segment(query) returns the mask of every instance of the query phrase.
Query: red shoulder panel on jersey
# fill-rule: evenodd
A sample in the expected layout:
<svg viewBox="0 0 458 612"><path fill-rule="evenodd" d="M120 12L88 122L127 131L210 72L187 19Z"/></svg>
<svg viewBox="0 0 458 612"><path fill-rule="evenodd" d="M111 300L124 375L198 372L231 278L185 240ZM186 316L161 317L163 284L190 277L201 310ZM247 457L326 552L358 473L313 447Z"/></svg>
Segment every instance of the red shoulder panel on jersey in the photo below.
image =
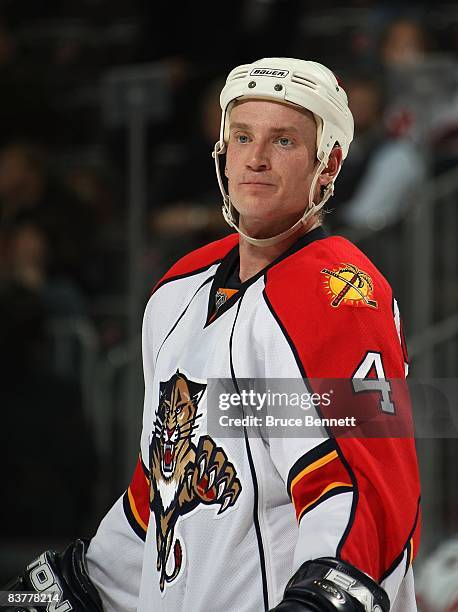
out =
<svg viewBox="0 0 458 612"><path fill-rule="evenodd" d="M152 290L152 294L162 285L170 280L197 273L222 260L227 254L238 242L238 234L234 233L219 240L206 245L189 253L177 261L163 277L158 282Z"/></svg>
<svg viewBox="0 0 458 612"><path fill-rule="evenodd" d="M123 498L123 505L125 514L128 521L135 533L143 540L145 539L148 526L150 513L149 502L150 480L146 469L140 457L139 457L131 482Z"/></svg>
<svg viewBox="0 0 458 612"><path fill-rule="evenodd" d="M392 292L386 280L369 260L352 244L340 237L329 237L312 243L273 266L266 274L265 298L268 306L290 346L302 375L309 379L351 379L368 354L379 355L387 379L404 379L404 358L392 313ZM350 476L354 487L353 505L346 529L335 554L379 580L404 550L417 515L418 498L420 493L414 438L340 438L335 439L340 460ZM381 397L378 391L368 392L376 405ZM318 479L321 470L325 473L325 466L313 472ZM395 420L401 417L395 413L388 416ZM352 417L352 406L348 405L348 415ZM328 482L325 478L322 483L325 487Z"/></svg>
<svg viewBox="0 0 458 612"><path fill-rule="evenodd" d="M295 508L297 521L300 522L303 516L328 498L341 493L353 491L353 484L350 476L345 466L342 462L337 452L335 440L329 439L307 453L297 461L290 471L287 486L289 495Z"/></svg>

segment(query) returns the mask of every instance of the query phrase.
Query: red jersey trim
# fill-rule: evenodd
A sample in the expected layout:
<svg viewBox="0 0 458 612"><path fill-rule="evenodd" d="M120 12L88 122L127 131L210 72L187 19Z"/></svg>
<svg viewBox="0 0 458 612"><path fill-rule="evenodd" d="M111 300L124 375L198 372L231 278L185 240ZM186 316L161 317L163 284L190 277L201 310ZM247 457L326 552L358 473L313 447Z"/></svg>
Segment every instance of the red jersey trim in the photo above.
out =
<svg viewBox="0 0 458 612"><path fill-rule="evenodd" d="M176 262L162 278L156 284L152 290L151 294L155 293L161 286L168 282L200 273L212 266L220 262L238 242L238 234L232 234L224 238L206 245L186 255Z"/></svg>
<svg viewBox="0 0 458 612"><path fill-rule="evenodd" d="M291 470L288 479L288 491L294 506L298 524L305 514L327 499L340 493L353 491L353 484L346 468L340 459L334 440L328 440L311 451L298 460Z"/></svg>
<svg viewBox="0 0 458 612"><path fill-rule="evenodd" d="M325 487L318 497L310 502L301 510L299 514L295 513L299 524L305 514L309 512L328 499L332 497L342 493L353 492L353 487L345 483L335 482Z"/></svg>
<svg viewBox="0 0 458 612"><path fill-rule="evenodd" d="M130 525L137 535L143 540L145 540L150 514L149 501L150 481L147 475L147 471L142 462L141 457L139 457L131 482L123 498L123 506L126 517Z"/></svg>

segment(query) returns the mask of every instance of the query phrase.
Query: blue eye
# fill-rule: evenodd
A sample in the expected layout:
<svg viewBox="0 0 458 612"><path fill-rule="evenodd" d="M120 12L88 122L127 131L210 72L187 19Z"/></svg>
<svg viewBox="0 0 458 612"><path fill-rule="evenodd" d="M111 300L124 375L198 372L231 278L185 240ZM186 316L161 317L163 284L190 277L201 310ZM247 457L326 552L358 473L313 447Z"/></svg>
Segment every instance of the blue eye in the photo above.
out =
<svg viewBox="0 0 458 612"><path fill-rule="evenodd" d="M281 146L287 146L291 144L292 144L292 142L289 138L285 137L280 137L278 141L279 142Z"/></svg>
<svg viewBox="0 0 458 612"><path fill-rule="evenodd" d="M242 144L246 144L248 141L248 136L244 134L241 134L236 136L237 141Z"/></svg>

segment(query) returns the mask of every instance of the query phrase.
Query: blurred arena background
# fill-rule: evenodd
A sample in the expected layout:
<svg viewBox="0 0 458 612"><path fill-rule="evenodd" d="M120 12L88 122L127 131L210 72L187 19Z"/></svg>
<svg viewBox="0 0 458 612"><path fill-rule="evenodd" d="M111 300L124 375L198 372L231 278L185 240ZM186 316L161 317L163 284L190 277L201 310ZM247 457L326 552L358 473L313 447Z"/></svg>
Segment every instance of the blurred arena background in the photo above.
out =
<svg viewBox="0 0 458 612"><path fill-rule="evenodd" d="M411 359L411 376L457 379L458 343L457 215L458 191L458 6L455 1L420 2L330 1L323 5L297 0L234 0L224 7L209 3L154 3L143 0L0 0L0 442L2 502L0 506L0 580L6 580L46 547L60 548L76 536L90 536L107 509L126 487L136 459L141 421L143 385L139 339L142 311L152 287L172 262L189 250L226 234L210 151L219 134L218 91L229 68L271 54L313 59L329 65L345 83L356 124L356 137L337 183L326 221L330 229L354 239L391 281L401 307ZM434 571L458 586L458 464L458 447L456 437L418 439L423 491L423 546L417 564L422 611L447 611L447 588L431 595ZM440 544L442 555L431 556Z"/></svg>

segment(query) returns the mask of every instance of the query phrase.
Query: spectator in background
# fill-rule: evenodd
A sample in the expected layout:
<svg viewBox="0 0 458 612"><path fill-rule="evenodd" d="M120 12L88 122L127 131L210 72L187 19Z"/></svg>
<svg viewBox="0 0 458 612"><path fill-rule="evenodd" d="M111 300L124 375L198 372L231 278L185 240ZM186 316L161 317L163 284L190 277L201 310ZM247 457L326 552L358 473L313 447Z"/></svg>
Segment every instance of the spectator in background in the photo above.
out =
<svg viewBox="0 0 458 612"><path fill-rule="evenodd" d="M387 121L392 133L400 137L408 137L418 144L426 142L426 133L429 128L434 91L433 75L426 72L426 70L432 49L432 42L427 32L420 22L406 17L401 17L389 23L381 35L379 51L379 59L384 75L384 85L386 89L387 105L386 111Z"/></svg>
<svg viewBox="0 0 458 612"><path fill-rule="evenodd" d="M92 290L90 261L96 238L97 229L92 212L88 206L51 174L45 152L39 145L21 142L13 142L0 149L0 223L4 232L8 233L9 229L25 225L32 226L39 232L46 243L46 272L52 280L67 277L81 290L89 292Z"/></svg>
<svg viewBox="0 0 458 612"><path fill-rule="evenodd" d="M406 67L415 65L422 62L431 49L432 43L425 28L418 22L412 19L405 17L401 17L389 23L382 36L380 48L380 55L383 64L388 67Z"/></svg>
<svg viewBox="0 0 458 612"><path fill-rule="evenodd" d="M72 280L63 276L55 278L48 276L48 263L50 248L46 235L38 224L24 220L11 225L0 232L0 288L20 287L35 293L49 317L80 317L85 315L86 310L85 301L82 294Z"/></svg>
<svg viewBox="0 0 458 612"><path fill-rule="evenodd" d="M379 57L383 68L387 95L386 121L390 131L398 136L409 139L419 147L430 154L432 172L438 174L458 163L457 135L458 131L458 64L455 56L439 52L435 41L423 23L407 18L399 18L390 23L383 34L381 40Z"/></svg>
<svg viewBox="0 0 458 612"><path fill-rule="evenodd" d="M0 536L3 540L14 532L29 543L31 539L68 537L81 531L90 512L93 496L92 484L87 478L88 471L96 468L96 457L89 427L83 412L81 387L71 355L73 346L69 339L63 359L62 349L58 359L53 348L55 344L50 325L55 318L83 316L86 310L83 297L70 274L72 260L65 260L66 234L72 239L69 227L78 214L78 210L66 209L72 199L63 190L51 188L39 148L16 144L2 149L0 154L0 369L2 376L0 403L1 409L0 446L7 460L1 471L2 488L9 493L4 498L0 512ZM46 500L55 494L60 500L50 509ZM75 463L73 450L78 448L79 458ZM61 221L66 215L68 219L66 226Z"/></svg>
<svg viewBox="0 0 458 612"><path fill-rule="evenodd" d="M426 161L424 155L408 139L395 137L388 133L384 124L384 107L381 84L372 78L360 77L348 81L347 88L350 108L355 119L355 136L350 154L342 167L341 175L343 179L331 206L335 209L335 219L331 216L330 223L336 225L342 224L353 228L374 230L382 228L398 220L408 205L416 187L426 178Z"/></svg>
<svg viewBox="0 0 458 612"><path fill-rule="evenodd" d="M125 204L121 196L123 189L122 178L115 175L114 170L105 159L92 159L85 163L81 160L70 164L63 174L62 178L66 187L84 206L90 213L94 227L94 238L92 242L92 255L90 263L90 269L86 270L87 282L90 287L90 297L96 299L100 295L108 296L122 294L125 289L125 277L124 270L126 263L124 248L126 238L125 231L125 224L122 220L123 209Z"/></svg>
<svg viewBox="0 0 458 612"><path fill-rule="evenodd" d="M15 532L27 541L45 536L56 538L79 532L90 507L93 491L87 479L87 471L95 463L95 455L88 425L83 414L81 387L71 364L57 363L49 326L54 317L80 316L84 310L82 297L73 283L63 277L53 279L48 276L48 260L51 249L47 236L42 227L26 215L27 203L35 201L30 197L39 184L30 178L20 185L15 181L25 173L14 173L12 165L8 192L13 196L12 185L16 184L14 197L2 199L3 222L0 233L0 369L2 376L0 403L2 410L0 433L0 445L7 462L1 471L2 488L10 493L5 496L0 512L0 537L4 539ZM76 463L69 449L81 448L83 442L85 450ZM55 493L60 500L50 508L44 501ZM5 167L1 165L0 183L6 195Z"/></svg>
<svg viewBox="0 0 458 612"><path fill-rule="evenodd" d="M86 477L90 472L95 480L96 458L90 431L83 413L80 389L75 379L58 373L51 366L49 337L46 328L48 317L42 296L32 286L36 281L33 274L28 275L27 283L12 282L0 284L0 370L2 374L0 393L1 419L0 444L5 460L2 464L1 481L4 493L0 510L0 537L3 542L14 534L28 544L33 537L39 544L40 538L57 538L79 533L90 515L93 497L93 480ZM29 248L34 243L37 257L42 247L38 235L29 236ZM48 504L50 498L56 498L56 503Z"/></svg>
<svg viewBox="0 0 458 612"><path fill-rule="evenodd" d="M416 576L416 593L419 612L458 612L458 534L453 537L441 542L435 551L421 565Z"/></svg>

